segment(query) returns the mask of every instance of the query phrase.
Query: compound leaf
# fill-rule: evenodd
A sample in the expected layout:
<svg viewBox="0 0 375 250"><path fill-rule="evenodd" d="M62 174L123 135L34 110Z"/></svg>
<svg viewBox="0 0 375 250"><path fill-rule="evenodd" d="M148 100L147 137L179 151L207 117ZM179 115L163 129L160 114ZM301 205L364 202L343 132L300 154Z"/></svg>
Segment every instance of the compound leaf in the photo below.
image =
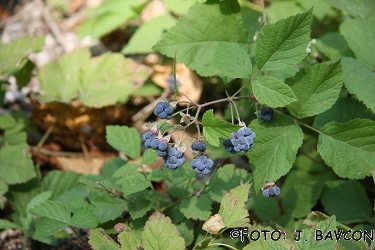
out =
<svg viewBox="0 0 375 250"><path fill-rule="evenodd" d="M90 201L91 203L94 207L94 213L98 222L101 223L107 222L107 221L116 219L118 217L123 213L127 205L126 201L122 199L115 197L108 195L110 194L104 193L100 193L102 194L95 194L95 196L94 197L90 197Z"/></svg>
<svg viewBox="0 0 375 250"><path fill-rule="evenodd" d="M256 42L256 57L257 67L263 71L275 70L290 66L293 66L300 62L307 54L306 49L310 41L310 28L312 20L312 8L308 11L276 22L277 23L265 25L258 34L258 39Z"/></svg>
<svg viewBox="0 0 375 250"><path fill-rule="evenodd" d="M287 108L291 114L299 119L319 114L330 108L336 101L339 95L343 83L342 78L342 72L341 61L330 64L326 63L316 64L312 66L308 66L296 74L297 75L288 82L291 85L294 92L298 99L299 100L287 106Z"/></svg>
<svg viewBox="0 0 375 250"><path fill-rule="evenodd" d="M229 123L218 118L214 118L213 110L209 110L204 113L202 120L203 129L203 133L208 142L214 146L218 147L220 145L219 140L219 138L229 138L231 132L237 131L240 127L240 126Z"/></svg>
<svg viewBox="0 0 375 250"><path fill-rule="evenodd" d="M17 229L22 230L22 227L19 225L13 222L7 220L1 219L0 220L0 229Z"/></svg>
<svg viewBox="0 0 375 250"><path fill-rule="evenodd" d="M92 247L95 250L104 250L102 249L109 250L120 250L119 246L104 230L100 228L94 228L96 229L89 230L89 243Z"/></svg>
<svg viewBox="0 0 375 250"><path fill-rule="evenodd" d="M188 199L183 200L179 206L180 210L184 215L187 219L202 220L206 220L210 217L212 208L211 205L211 201L206 195L202 195L198 197L194 196Z"/></svg>
<svg viewBox="0 0 375 250"><path fill-rule="evenodd" d="M341 32L344 36L347 41L349 46L353 51L357 58L367 63L370 67L375 68L375 58L371 52L371 51L375 51L375 45L373 42L375 39L375 32L373 32L375 24L375 17L371 16L364 20L360 19L350 19L346 20L341 24L340 29Z"/></svg>
<svg viewBox="0 0 375 250"><path fill-rule="evenodd" d="M244 73L249 74L251 65L247 54L249 47L246 30L240 25L242 21L240 7L236 1L225 1L213 0L208 3L202 4L197 4L191 7L186 15L178 20L175 26L166 32L153 48L163 54L172 58L175 56L188 67L197 71L197 73L203 76L223 75L225 76L244 77ZM232 62L241 65L241 69L237 69L233 71L227 69ZM244 56L239 54L244 52ZM233 51L235 56L233 57Z"/></svg>
<svg viewBox="0 0 375 250"><path fill-rule="evenodd" d="M248 195L250 187L250 184L245 184L230 190L223 198L220 205L219 214L222 218L225 224L226 228L248 227L250 221L248 211L244 202L248 200Z"/></svg>
<svg viewBox="0 0 375 250"><path fill-rule="evenodd" d="M303 140L303 133L301 128L287 116L278 114L275 114L274 119L268 123L257 120L253 120L250 126L251 130L256 132L257 136L254 140L254 147L247 152L253 171L254 186L257 192L258 192L265 183L265 181L274 182L287 173L291 168L295 160L298 149L302 144Z"/></svg>
<svg viewBox="0 0 375 250"><path fill-rule="evenodd" d="M193 183L194 183L196 179L196 175L194 171L190 171L192 170L190 166L187 165L189 164L184 164L184 165L172 171L168 170L171 173L168 178L165 179L165 182L168 187L167 193L174 197L178 199L188 195L193 191Z"/></svg>
<svg viewBox="0 0 375 250"><path fill-rule="evenodd" d="M285 107L286 105L291 103L297 100L297 98L290 87L282 81L276 78L269 76L261 76L255 78L252 82L252 86L253 92L256 98L259 102L267 105L273 108L281 107Z"/></svg>
<svg viewBox="0 0 375 250"><path fill-rule="evenodd" d="M185 249L185 240L181 237L177 228L172 222L170 218L159 212L154 212L149 218L145 225L144 230L142 234L142 245L144 249L155 249L176 250L181 249L181 250Z"/></svg>
<svg viewBox="0 0 375 250"><path fill-rule="evenodd" d="M334 171L340 178L361 179L370 175L372 170L374 169L375 153L375 122L370 120L362 119L354 119L345 124L334 122L330 122L323 127L319 136L318 147L318 151L323 159Z"/></svg>
<svg viewBox="0 0 375 250"><path fill-rule="evenodd" d="M116 231L120 231L119 230L122 232L118 235L118 239L121 245L122 249L139 249L141 248L137 238L133 231L127 226L124 224L123 223L115 225Z"/></svg>
<svg viewBox="0 0 375 250"><path fill-rule="evenodd" d="M342 59L343 75L344 83L350 93L354 94L361 101L370 109L375 113L375 95L372 93L375 93L375 73L364 63L356 59L347 57L343 57Z"/></svg>
<svg viewBox="0 0 375 250"><path fill-rule="evenodd" d="M326 212L331 215L335 215L338 221L345 223L364 222L368 221L371 217L372 210L372 206L367 196L366 191L360 182L353 180L346 181L340 180L334 181L327 181L322 193L321 197L321 201Z"/></svg>
<svg viewBox="0 0 375 250"><path fill-rule="evenodd" d="M128 203L128 210L133 220L143 217L148 211L152 209L152 204L145 190L143 190L143 191L135 193L127 197Z"/></svg>
<svg viewBox="0 0 375 250"><path fill-rule="evenodd" d="M130 128L126 126L106 126L106 137L107 141L113 148L124 153L131 158L136 159L140 156L140 148L141 140L140 136L138 132L135 128Z"/></svg>

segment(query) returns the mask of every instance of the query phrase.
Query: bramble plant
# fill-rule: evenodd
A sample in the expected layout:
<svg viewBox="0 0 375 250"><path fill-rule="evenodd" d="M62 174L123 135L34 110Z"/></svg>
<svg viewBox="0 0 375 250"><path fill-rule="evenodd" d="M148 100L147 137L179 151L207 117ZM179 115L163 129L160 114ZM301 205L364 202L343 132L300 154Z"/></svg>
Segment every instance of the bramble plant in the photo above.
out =
<svg viewBox="0 0 375 250"><path fill-rule="evenodd" d="M99 175L83 175L67 172L52 171L42 178L38 169L32 167L29 155L22 158L19 152L27 152L26 137L11 115L0 117L0 128L5 131L1 139L0 160L0 194L4 194L14 211L13 222L1 219L0 228L21 229L24 235L48 244L56 243L56 235L67 227L89 229L89 243L93 249L349 249L374 249L374 191L371 175L375 182L375 64L374 49L375 3L369 0L274 1L266 8L262 0L262 7L243 1L228 0L186 1L186 12L177 7L184 1L164 1L171 12L183 16L177 20L169 14L151 20L138 29L121 53L128 54L147 53L154 51L174 60L174 75L168 79L169 88L152 108L157 122L148 123L149 130L141 135L134 127L106 125L106 142L127 157L116 157L105 163ZM113 70L108 78L95 70L111 58L129 71L135 68L132 61L118 57L115 53L90 58L87 50L80 50L42 68L38 75L44 90L41 100L68 103L78 97L84 105L98 107L127 101L138 78L147 78L147 70L141 67L129 80L125 95L120 95L121 71ZM203 77L217 77L224 88L240 78L241 86L225 98L200 103L181 91L176 68L176 60ZM74 72L70 90L56 94L61 87L48 84L53 77L50 69L63 62L61 71L69 71L68 58L78 58L74 63L82 69ZM131 20L144 7L137 1L106 1L97 11L111 4L126 7L128 11L111 29ZM101 96L101 85L93 92L89 92L90 72L96 72L103 81L114 82L107 94L113 94L113 100ZM82 27L81 34L91 33L98 37L109 32L99 23L104 22L99 14L98 20L89 19ZM338 15L343 20L328 32L311 36L311 28L333 19ZM250 167L247 171L230 163L220 166L218 158L246 157ZM214 109L218 103L227 103L224 119L217 117ZM153 44L137 42L146 31L151 33ZM198 135L186 143L183 136L193 127ZM161 156L164 167L146 171L147 167L157 162ZM166 185L165 195L154 188L155 181ZM7 157L16 152L21 162ZM170 139L177 131L182 133L178 139ZM18 167L19 178L9 170ZM183 154L191 150L192 160ZM163 27L152 32L156 24ZM187 101L178 101L179 96L185 97ZM1 209L5 203L0 199Z"/></svg>

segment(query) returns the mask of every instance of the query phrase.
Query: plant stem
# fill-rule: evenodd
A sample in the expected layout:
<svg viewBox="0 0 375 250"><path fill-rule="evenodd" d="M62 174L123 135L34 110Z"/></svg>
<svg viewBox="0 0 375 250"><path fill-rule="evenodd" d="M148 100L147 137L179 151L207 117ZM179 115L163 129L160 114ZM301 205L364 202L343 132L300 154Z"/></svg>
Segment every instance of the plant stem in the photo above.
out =
<svg viewBox="0 0 375 250"><path fill-rule="evenodd" d="M234 93L236 94L233 94L231 98L234 99L235 96L239 93L250 83L251 83L251 82L257 75L260 71L261 70L257 70L251 78L239 89Z"/></svg>
<svg viewBox="0 0 375 250"><path fill-rule="evenodd" d="M266 12L265 7L264 0L261 0L262 7L263 19L264 24L265 26L267 22L266 19Z"/></svg>
<svg viewBox="0 0 375 250"><path fill-rule="evenodd" d="M68 107L69 106L65 106L65 108L60 112L56 118L56 119L53 124L49 127L35 148L40 149L48 138L49 136L52 132L58 122L63 115L66 111Z"/></svg>
<svg viewBox="0 0 375 250"><path fill-rule="evenodd" d="M77 237L83 242L88 245L88 244L75 230L72 226L69 226Z"/></svg>
<svg viewBox="0 0 375 250"><path fill-rule="evenodd" d="M301 125L306 127L318 133L319 134L321 134L321 131L317 129L313 128L313 127L299 121L295 119L295 123L296 122Z"/></svg>

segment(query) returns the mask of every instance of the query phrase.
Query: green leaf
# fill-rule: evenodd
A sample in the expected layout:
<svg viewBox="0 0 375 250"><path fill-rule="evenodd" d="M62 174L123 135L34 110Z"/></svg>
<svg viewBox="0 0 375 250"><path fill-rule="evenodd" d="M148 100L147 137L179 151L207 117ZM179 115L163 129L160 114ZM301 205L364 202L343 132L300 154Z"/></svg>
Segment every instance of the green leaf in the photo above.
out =
<svg viewBox="0 0 375 250"><path fill-rule="evenodd" d="M40 69L37 76L40 83L40 87L43 92L40 97L42 101L46 102L55 101L59 101L65 103L69 103L73 100L78 97L79 94L78 89L81 79L80 79L82 67L89 63L90 57L90 53L88 49L82 49L70 54L65 54L60 57L52 62L45 65Z"/></svg>
<svg viewBox="0 0 375 250"><path fill-rule="evenodd" d="M306 183L294 185L293 188L289 189L283 199L283 212L290 213L293 218L304 218L309 214L311 210L316 204L318 200L323 189L324 183L319 181L311 181Z"/></svg>
<svg viewBox="0 0 375 250"><path fill-rule="evenodd" d="M121 223L114 226L121 230L121 232L118 236L118 239L121 245L122 249L140 249L140 243L139 243L137 238L133 231L127 226L125 224Z"/></svg>
<svg viewBox="0 0 375 250"><path fill-rule="evenodd" d="M296 65L298 63L307 55L306 49L310 41L310 28L312 20L312 8L309 11L281 20L273 24L268 24L262 28L258 35L258 39L256 42L256 57L257 67L263 71L268 71Z"/></svg>
<svg viewBox="0 0 375 250"><path fill-rule="evenodd" d="M319 249L334 249L336 242L335 240L316 240L316 236L317 230L320 230L324 236L328 234L327 233L331 232L332 233L336 228L336 219L334 214L333 216L328 219L324 221L319 222L316 226L311 229L304 229L301 234L301 239L296 244L296 249L308 250Z"/></svg>
<svg viewBox="0 0 375 250"><path fill-rule="evenodd" d="M240 127L240 126L232 124L218 118L214 117L213 110L209 110L204 113L202 120L203 129L203 133L208 142L214 146L218 147L220 145L219 140L221 138L225 138L225 139L229 138L229 137L232 131L233 132L237 131Z"/></svg>
<svg viewBox="0 0 375 250"><path fill-rule="evenodd" d="M326 182L326 185L323 190L321 197L321 201L323 205L326 212L330 215L335 215L338 221L345 223L364 222L369 220L371 216L372 212L372 206L364 188L360 182L353 180L346 181L340 180L332 181Z"/></svg>
<svg viewBox="0 0 375 250"><path fill-rule="evenodd" d="M354 99L344 98L339 98L336 103L332 107L332 108L316 116L313 125L316 128L320 129L326 124L332 121L343 123L349 122L351 120L357 118L368 119L375 120L375 115L364 105L358 101Z"/></svg>
<svg viewBox="0 0 375 250"><path fill-rule="evenodd" d="M136 0L130 0L126 1L120 0L109 0L104 2L99 6L93 9L88 12L89 18L80 25L79 33L79 37L82 38L86 36L89 36L93 38L98 38L103 36L118 28L122 25L129 21L137 16L137 14L133 8L140 4L140 1Z"/></svg>
<svg viewBox="0 0 375 250"><path fill-rule="evenodd" d="M172 176L171 171L168 171L170 170L164 168L162 169L156 168L158 169L154 169L149 175L148 173L147 179L151 181L158 181L166 179Z"/></svg>
<svg viewBox="0 0 375 250"><path fill-rule="evenodd" d="M103 193L97 194L97 193L92 195L94 196L89 198L91 203L94 207L94 211L93 211L96 216L96 218L99 223L103 223L109 221L109 220L113 220L120 216L124 211L127 205L127 203L125 200L115 197L112 196L107 193Z"/></svg>
<svg viewBox="0 0 375 250"><path fill-rule="evenodd" d="M161 122L157 122L149 123L151 124L147 127L151 128L155 125L157 125L158 131L162 132L160 133L165 133L165 132L176 128L180 125L174 124L170 124L165 121L159 121Z"/></svg>
<svg viewBox="0 0 375 250"><path fill-rule="evenodd" d="M8 115L3 115L1 116L0 117L0 129L8 129L14 126L15 124L16 126L16 120L12 117L14 116Z"/></svg>
<svg viewBox="0 0 375 250"><path fill-rule="evenodd" d="M122 178L122 177L134 174L136 171L140 166L138 163L127 163L116 171L113 175L113 177L118 178Z"/></svg>
<svg viewBox="0 0 375 250"><path fill-rule="evenodd" d="M185 240L186 244L186 246L189 246L194 240L194 229L193 224L191 220L185 220L183 221L177 225L177 227L181 235Z"/></svg>
<svg viewBox="0 0 375 250"><path fill-rule="evenodd" d="M106 53L100 56L91 58L91 60L86 64L82 65L81 75L79 89L79 99L85 106L100 108L104 106L114 105L119 102L123 103L127 102L131 94L138 88L140 84L146 81L150 73L148 67L139 64L129 58L125 58L122 54L116 53Z"/></svg>
<svg viewBox="0 0 375 250"><path fill-rule="evenodd" d="M138 132L135 128L130 128L126 126L106 126L106 138L108 143L115 149L124 153L131 158L136 159L140 157L140 150L141 140L140 136Z"/></svg>
<svg viewBox="0 0 375 250"><path fill-rule="evenodd" d="M201 76L226 75L228 74L240 77L236 72L230 72L222 66L224 61L236 61L237 64L242 65L249 63L249 58L242 55L238 55L239 51L246 53L248 52L248 43L246 30L242 28L240 7L236 1L225 1L213 0L205 4L197 4L190 8L188 13L177 21L176 25L167 31L153 48L163 54L172 58L176 55L179 61L183 63L188 67L198 72ZM230 51L235 50L237 57L233 57L233 55L222 52L222 50ZM215 61L219 58L215 54L219 54L220 63ZM228 62L227 67L231 64ZM240 72L243 73L241 68ZM247 69L246 73L249 73Z"/></svg>
<svg viewBox="0 0 375 250"><path fill-rule="evenodd" d="M371 0L324 0L327 2L331 5L336 8L344 11L357 18L361 18L363 19L368 16L370 16L374 13L375 9L375 2Z"/></svg>
<svg viewBox="0 0 375 250"><path fill-rule="evenodd" d="M39 204L42 203L46 202L52 196L53 192L51 191L44 191L37 195L32 198L29 202L26 207L26 209L27 213L30 209Z"/></svg>
<svg viewBox="0 0 375 250"><path fill-rule="evenodd" d="M299 119L319 114L330 108L336 101L340 92L342 84L342 72L341 61L330 64L326 63L316 64L312 66L308 66L297 73L295 77L287 83L291 85L294 92L298 99L299 100L287 106L287 108L291 114Z"/></svg>
<svg viewBox="0 0 375 250"><path fill-rule="evenodd" d="M8 184L16 184L25 182L31 179L36 176L31 158L28 145L25 143L21 143L23 144L9 145L0 148L0 160L1 158L0 167L0 180L1 180Z"/></svg>
<svg viewBox="0 0 375 250"><path fill-rule="evenodd" d="M150 217L145 226L142 235L142 245L144 249L159 249L172 250L185 249L185 240L181 237L177 228L171 221L170 218L159 212L154 212Z"/></svg>
<svg viewBox="0 0 375 250"><path fill-rule="evenodd" d="M375 97L373 94L375 91L375 75L371 68L364 63L360 61L353 58L343 57L342 59L343 75L344 83L349 92L355 95L361 101L370 109L375 113Z"/></svg>
<svg viewBox="0 0 375 250"><path fill-rule="evenodd" d="M367 63L370 67L375 68L375 59L372 55L371 51L375 51L375 45L373 42L375 39L375 34L373 31L375 24L375 16L368 17L364 20L358 19L350 19L346 20L341 24L340 29L341 32L344 36L347 41L349 46L353 51L357 58Z"/></svg>
<svg viewBox="0 0 375 250"><path fill-rule="evenodd" d="M332 167L335 173L342 178L359 179L369 176L374 168L375 157L374 153L375 149L375 137L373 136L375 133L375 122L364 119L356 119L344 124L333 122L328 123L322 128L322 132L319 136L318 151L328 166Z"/></svg>
<svg viewBox="0 0 375 250"><path fill-rule="evenodd" d="M168 14L156 17L141 25L131 37L127 45L123 48L121 52L126 55L131 54L145 54L153 52L152 47L160 38L163 32L168 29L175 25L176 21L171 15Z"/></svg>
<svg viewBox="0 0 375 250"><path fill-rule="evenodd" d="M180 210L184 215L187 219L200 220L204 221L208 219L210 217L212 208L211 205L211 200L206 195L202 195L198 197L194 196L188 199L185 199L181 202L179 206Z"/></svg>
<svg viewBox="0 0 375 250"><path fill-rule="evenodd" d="M215 201L220 202L223 198L227 191L239 185L241 181L245 181L249 179L248 173L243 169L238 169L232 164L228 164L224 166L219 168L216 173L211 180L206 190L210 198Z"/></svg>
<svg viewBox="0 0 375 250"><path fill-rule="evenodd" d="M152 204L150 200L150 197L148 197L148 193L144 190L140 192L138 192L127 197L128 205L128 210L133 220L143 217L146 213L152 209Z"/></svg>
<svg viewBox="0 0 375 250"><path fill-rule="evenodd" d="M261 13L258 11L253 10L253 9L242 6L241 5L242 23L242 27L248 31L248 41L253 41L253 36L254 38L255 33L261 29L261 26L258 20Z"/></svg>
<svg viewBox="0 0 375 250"><path fill-rule="evenodd" d="M248 195L250 187L250 184L246 184L237 187L228 191L228 193L224 196L222 201L221 201L219 213L224 221L226 228L230 228L247 227L249 226L250 219L248 217L249 215L245 203L248 199Z"/></svg>
<svg viewBox="0 0 375 250"><path fill-rule="evenodd" d="M97 226L97 223L96 218L92 211L88 208L80 208L74 213L70 222L70 225L81 228L93 228Z"/></svg>
<svg viewBox="0 0 375 250"><path fill-rule="evenodd" d="M6 193L7 193L9 187L4 181L0 181L0 210L3 210L4 209L5 201L6 203L6 198L2 196Z"/></svg>
<svg viewBox="0 0 375 250"><path fill-rule="evenodd" d="M1 219L0 220L0 229L17 229L22 230L23 228L19 225L13 222L7 220Z"/></svg>
<svg viewBox="0 0 375 250"><path fill-rule="evenodd" d="M255 78L252 82L252 88L257 101L273 108L281 107L285 107L286 105L298 100L290 87L282 81L273 77L269 76L261 76Z"/></svg>
<svg viewBox="0 0 375 250"><path fill-rule="evenodd" d="M11 73L10 71L17 69L18 67L17 65L19 61L26 57L32 52L37 52L41 50L44 44L44 35L39 37L27 37L18 39L8 44L0 43L0 52L1 50L0 59L0 75L6 75Z"/></svg>
<svg viewBox="0 0 375 250"><path fill-rule="evenodd" d="M36 230L35 231L35 237L39 238L43 238L57 233L68 227L68 223L60 220L52 219L47 217L43 217L38 219L35 225Z"/></svg>
<svg viewBox="0 0 375 250"><path fill-rule="evenodd" d="M150 148L148 148L148 150L147 148L143 154L142 159L142 164L150 165L151 164L155 163L158 158L158 156L155 150L154 150Z"/></svg>
<svg viewBox="0 0 375 250"><path fill-rule="evenodd" d="M143 190L149 187L150 183L149 181L146 181L145 176L142 174L137 172L131 175L127 176L125 176L116 183L122 185L122 188L124 197L128 196L129 195Z"/></svg>
<svg viewBox="0 0 375 250"><path fill-rule="evenodd" d="M188 164L184 164L183 166L174 170L173 171L168 169L168 171L172 174L166 180L165 178L165 182L168 188L167 191L171 196L178 199L188 195L193 191L193 185L196 179L196 175L195 173Z"/></svg>
<svg viewBox="0 0 375 250"><path fill-rule="evenodd" d="M274 23L282 19L286 19L292 15L296 15L306 10L295 1L285 0L283 1L274 1L266 8L267 20L270 23Z"/></svg>
<svg viewBox="0 0 375 250"><path fill-rule="evenodd" d="M252 165L255 190L258 192L265 183L266 180L273 182L277 180L282 176L289 172L295 160L298 149L303 144L303 133L301 129L290 117L280 114L275 114L274 119L268 123L257 120L253 120L250 126L251 130L255 132L257 136L254 141L254 147L247 154Z"/></svg>
<svg viewBox="0 0 375 250"><path fill-rule="evenodd" d="M252 67L250 57L245 50L236 44L223 44L220 48L220 50L216 51L215 56L215 63L217 68L220 72L220 74L230 78L238 78L251 77Z"/></svg>
<svg viewBox="0 0 375 250"><path fill-rule="evenodd" d="M89 243L92 247L95 250L120 250L120 248L116 242L108 235L107 235L103 229L99 228L98 228L93 229L88 231L89 235Z"/></svg>
<svg viewBox="0 0 375 250"><path fill-rule="evenodd" d="M137 63L131 59L125 58L120 53L106 53L97 57L90 58L90 53L88 49L82 49L70 54L66 54L41 68L38 74L38 78L40 82L42 95L40 97L42 101L47 102L57 101L67 103L69 103L77 98L86 106L99 108L104 106L113 105L119 102L123 103L127 101L129 97L136 89L139 84L144 82L148 78L149 74L148 68Z"/></svg>
<svg viewBox="0 0 375 250"><path fill-rule="evenodd" d="M29 209L30 214L40 217L45 217L58 221L66 223L70 223L70 212L66 205L59 202L51 201L47 201L42 203L41 203Z"/></svg>
<svg viewBox="0 0 375 250"><path fill-rule="evenodd" d="M279 212L279 206L276 200L277 199L272 199L266 198L264 197L262 192L257 193L259 194L251 194L250 196L249 203L251 203L253 199L253 206L251 207L259 218L262 220L269 221L275 220L278 218ZM284 189L282 189L282 193L284 193Z"/></svg>

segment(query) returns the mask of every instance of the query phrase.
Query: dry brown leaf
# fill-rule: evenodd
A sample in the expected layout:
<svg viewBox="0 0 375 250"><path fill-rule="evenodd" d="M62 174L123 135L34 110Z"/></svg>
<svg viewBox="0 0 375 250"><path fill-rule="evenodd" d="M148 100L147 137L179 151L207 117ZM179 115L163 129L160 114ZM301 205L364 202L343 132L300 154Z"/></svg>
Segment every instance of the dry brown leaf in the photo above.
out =
<svg viewBox="0 0 375 250"><path fill-rule="evenodd" d="M212 216L203 224L202 229L212 234L216 234L221 230L219 229L225 228L225 224L223 220L222 219L221 215L217 214L216 214Z"/></svg>

